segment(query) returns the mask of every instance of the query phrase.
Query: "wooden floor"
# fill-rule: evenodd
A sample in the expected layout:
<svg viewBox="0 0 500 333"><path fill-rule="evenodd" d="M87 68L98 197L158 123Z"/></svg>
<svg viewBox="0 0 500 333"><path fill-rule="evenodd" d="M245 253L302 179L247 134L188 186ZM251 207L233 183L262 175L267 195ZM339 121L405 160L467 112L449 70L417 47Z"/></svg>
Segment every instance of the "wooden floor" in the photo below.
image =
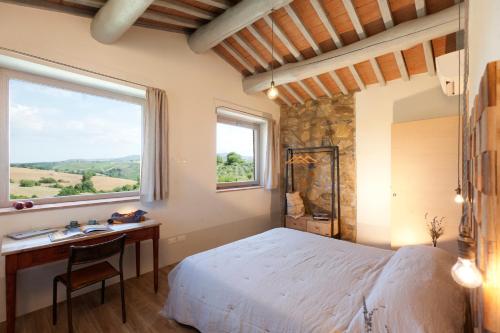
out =
<svg viewBox="0 0 500 333"><path fill-rule="evenodd" d="M159 290L156 295L153 291L153 273L147 273L138 278L132 278L125 281L126 299L127 323L122 325L121 319L119 283L106 288L106 301L104 305L100 305L100 294L99 290L77 297L73 298L73 324L75 333L141 332L169 332L192 333L198 331L189 327L180 325L163 317L159 313L163 306L168 293L167 276L173 266L168 266L159 271ZM16 323L16 332L36 333L55 332L67 332L66 302L59 303L59 318L56 326L52 326L52 308L48 307L17 318ZM5 332L5 322L0 325L0 332Z"/></svg>

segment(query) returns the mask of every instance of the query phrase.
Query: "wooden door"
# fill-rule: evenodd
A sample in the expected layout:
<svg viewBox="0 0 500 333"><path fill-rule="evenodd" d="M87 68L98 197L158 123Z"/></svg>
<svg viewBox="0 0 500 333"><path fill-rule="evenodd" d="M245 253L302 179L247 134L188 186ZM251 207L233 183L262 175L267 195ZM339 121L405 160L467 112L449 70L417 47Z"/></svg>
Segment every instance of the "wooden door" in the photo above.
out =
<svg viewBox="0 0 500 333"><path fill-rule="evenodd" d="M456 252L456 240L460 215L460 206L454 202L454 190L457 186L457 145L458 117L444 117L433 119L392 124L392 189L393 195L391 205L391 247L398 247L411 244L431 244L424 217L427 212L430 219L434 216L445 216L445 233L438 242L438 246Z"/></svg>

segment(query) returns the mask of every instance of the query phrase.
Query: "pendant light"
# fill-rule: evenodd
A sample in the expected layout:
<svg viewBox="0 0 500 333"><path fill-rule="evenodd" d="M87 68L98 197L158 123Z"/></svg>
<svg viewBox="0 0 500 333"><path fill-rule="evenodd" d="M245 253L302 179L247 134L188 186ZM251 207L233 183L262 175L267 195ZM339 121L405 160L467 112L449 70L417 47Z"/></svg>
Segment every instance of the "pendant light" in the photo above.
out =
<svg viewBox="0 0 500 333"><path fill-rule="evenodd" d="M456 194L454 199L455 203L460 204L464 203L464 198L463 198L460 180L460 153L461 131L461 98L462 94L461 87L461 52L459 47L458 54L458 123L457 146L457 187L455 190ZM459 27L458 34L461 30L461 11L459 6L459 19L458 21Z"/></svg>
<svg viewBox="0 0 500 333"><path fill-rule="evenodd" d="M272 100L276 99L279 95L279 92L275 85L274 80L274 50L274 20L273 15L274 9L273 9L270 14L272 23L271 26L272 31L271 38L271 82L270 87L267 92L267 94L268 98Z"/></svg>
<svg viewBox="0 0 500 333"><path fill-rule="evenodd" d="M464 287L469 288L477 288L481 286L483 282L482 275L475 263L475 240L470 236L470 232L464 227L467 223L467 217L463 215L460 225L460 234L458 239L459 257L457 261L451 269L451 274L455 282ZM461 67L460 48L459 50L459 80L458 84L459 90L459 105L458 109L459 113L458 154L458 186L456 190L455 202L459 204L464 202L460 185L460 123L461 77ZM461 11L459 5L459 33L461 30ZM464 53L467 47L464 42ZM473 214L470 211L469 214Z"/></svg>

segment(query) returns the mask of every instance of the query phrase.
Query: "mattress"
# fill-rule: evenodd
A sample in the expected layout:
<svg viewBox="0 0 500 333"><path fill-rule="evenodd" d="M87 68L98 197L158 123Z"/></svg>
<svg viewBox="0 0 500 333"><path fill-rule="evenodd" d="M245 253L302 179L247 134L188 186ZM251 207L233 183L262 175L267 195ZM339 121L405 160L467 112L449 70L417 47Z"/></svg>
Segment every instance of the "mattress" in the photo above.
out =
<svg viewBox="0 0 500 333"><path fill-rule="evenodd" d="M162 313L167 317L207 333L212 332L360 332L364 331L363 314L363 301L370 298L376 283L381 275L387 275L392 284L394 277L390 271L383 273L395 252L328 238L291 229L279 228L188 257L173 269L168 278L170 292ZM389 308L391 300L375 298L372 307ZM395 323L391 319L392 311L383 316L382 327ZM397 324L403 330L406 321L401 319ZM461 302L460 296L455 296L450 302ZM388 286L383 283L378 289L385 290ZM433 332L427 329L426 323L422 332ZM402 269L400 264L395 271Z"/></svg>

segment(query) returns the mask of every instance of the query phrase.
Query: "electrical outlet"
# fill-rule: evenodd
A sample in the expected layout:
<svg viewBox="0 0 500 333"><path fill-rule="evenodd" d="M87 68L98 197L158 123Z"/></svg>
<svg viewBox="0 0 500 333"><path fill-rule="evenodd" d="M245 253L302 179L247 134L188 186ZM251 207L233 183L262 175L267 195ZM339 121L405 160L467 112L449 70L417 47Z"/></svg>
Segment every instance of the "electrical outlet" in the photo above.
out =
<svg viewBox="0 0 500 333"><path fill-rule="evenodd" d="M177 237L171 237L167 239L167 243L170 245L176 243L177 241Z"/></svg>
<svg viewBox="0 0 500 333"><path fill-rule="evenodd" d="M187 237L186 237L185 233L184 235L181 235L177 236L177 240L178 242L185 241Z"/></svg>

